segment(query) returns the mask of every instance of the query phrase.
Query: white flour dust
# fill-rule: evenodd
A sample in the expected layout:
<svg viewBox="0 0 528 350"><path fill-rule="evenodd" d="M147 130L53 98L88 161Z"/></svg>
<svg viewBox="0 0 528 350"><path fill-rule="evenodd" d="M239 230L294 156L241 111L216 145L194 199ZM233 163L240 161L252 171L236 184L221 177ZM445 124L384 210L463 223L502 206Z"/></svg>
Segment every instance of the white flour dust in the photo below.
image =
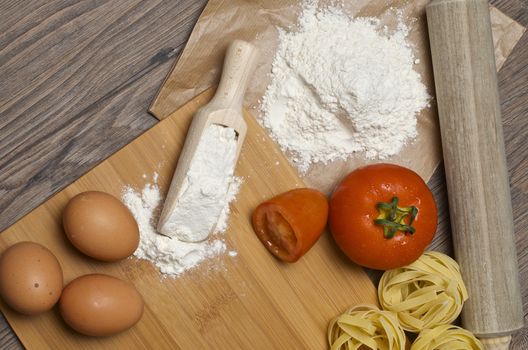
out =
<svg viewBox="0 0 528 350"><path fill-rule="evenodd" d="M339 8L333 7L322 9L310 2L303 6L296 31L279 30L279 45L272 65L271 80L260 106L263 116L262 122L282 148L292 155L291 159L301 172L306 172L311 164L317 162L327 163L339 159L345 159L355 152L364 152L367 158L386 158L398 153L405 143L416 137L417 114L429 104L429 97L419 75L413 68L415 61L411 47L406 40L409 30L400 17L397 29L391 32L375 18L351 18Z"/></svg>
<svg viewBox="0 0 528 350"><path fill-rule="evenodd" d="M138 224L140 235L140 244L134 255L139 258L150 261L158 267L161 273L166 275L177 276L206 260L225 253L228 249L221 234L227 227L227 222L229 215L229 201L234 200L238 192L241 180L237 178L230 187L228 195L217 225L215 234L206 241L195 243L181 241L175 237L169 238L158 233L155 228L157 221L162 200L157 182L157 174L155 174L153 183L147 183L141 191L137 191L129 186L125 187L122 194L122 200L132 213ZM236 251L229 251L228 256L236 256ZM196 221L197 217L189 217L189 219Z"/></svg>
<svg viewBox="0 0 528 350"><path fill-rule="evenodd" d="M224 231L226 223L226 216L225 212L233 194L228 190L238 186L233 175L236 163L237 137L234 129L213 124L206 128L199 142L185 178L182 184L177 201L163 228L162 232L186 242L198 242L206 239L213 230Z"/></svg>

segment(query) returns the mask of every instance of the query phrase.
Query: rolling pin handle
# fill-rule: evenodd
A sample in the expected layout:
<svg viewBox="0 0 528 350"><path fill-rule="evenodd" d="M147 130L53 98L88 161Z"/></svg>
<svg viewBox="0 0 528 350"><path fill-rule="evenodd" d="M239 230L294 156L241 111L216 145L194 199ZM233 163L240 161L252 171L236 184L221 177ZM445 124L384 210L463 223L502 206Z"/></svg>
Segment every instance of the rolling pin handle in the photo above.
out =
<svg viewBox="0 0 528 350"><path fill-rule="evenodd" d="M481 343L484 345L484 349L487 350L507 350L509 349L512 337L510 336L503 336L505 337L493 338L484 338L480 339Z"/></svg>

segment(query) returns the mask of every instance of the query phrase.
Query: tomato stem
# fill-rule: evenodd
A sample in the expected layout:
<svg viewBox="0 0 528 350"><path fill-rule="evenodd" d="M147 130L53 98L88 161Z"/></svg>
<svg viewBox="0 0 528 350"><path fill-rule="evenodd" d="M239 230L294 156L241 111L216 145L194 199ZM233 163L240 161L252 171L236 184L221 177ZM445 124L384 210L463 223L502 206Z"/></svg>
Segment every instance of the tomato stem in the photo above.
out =
<svg viewBox="0 0 528 350"><path fill-rule="evenodd" d="M390 203L382 202L378 202L376 206L379 212L379 216L374 220L375 224L383 226L384 232L384 237L389 239L394 237L395 234L399 231L412 234L416 231L412 224L418 214L418 210L415 206L405 207L398 207L398 197L393 197ZM406 221L408 217L408 223Z"/></svg>

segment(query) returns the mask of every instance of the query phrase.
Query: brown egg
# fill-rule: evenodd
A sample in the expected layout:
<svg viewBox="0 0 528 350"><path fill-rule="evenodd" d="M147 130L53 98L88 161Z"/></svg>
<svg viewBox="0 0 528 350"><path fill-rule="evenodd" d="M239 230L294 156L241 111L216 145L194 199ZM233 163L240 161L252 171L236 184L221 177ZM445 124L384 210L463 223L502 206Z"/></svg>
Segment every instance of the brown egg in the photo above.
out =
<svg viewBox="0 0 528 350"><path fill-rule="evenodd" d="M115 261L128 257L137 249L139 242L139 232L137 223L127 207L120 201L111 195L103 192L89 191L78 194L69 201L63 213L63 224L66 235L72 244L83 253L93 258L104 261Z"/></svg>
<svg viewBox="0 0 528 350"><path fill-rule="evenodd" d="M59 303L60 313L67 324L80 333L92 336L108 336L126 330L138 322L142 315L144 306L142 297L133 285L111 276L100 274L91 274L79 277L68 284L64 289Z"/></svg>
<svg viewBox="0 0 528 350"><path fill-rule="evenodd" d="M4 252L0 258L0 294L4 301L12 308L21 313L29 315L34 315L51 309L60 298L63 285L63 276L61 267L58 261L51 251L39 244L32 242L20 242L11 246Z"/></svg>

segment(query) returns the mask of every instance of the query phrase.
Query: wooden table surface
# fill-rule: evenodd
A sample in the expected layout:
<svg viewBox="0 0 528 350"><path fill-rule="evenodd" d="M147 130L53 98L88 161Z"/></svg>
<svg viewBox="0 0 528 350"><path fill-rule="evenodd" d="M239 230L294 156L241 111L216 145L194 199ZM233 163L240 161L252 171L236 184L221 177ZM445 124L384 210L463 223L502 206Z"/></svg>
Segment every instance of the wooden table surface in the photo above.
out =
<svg viewBox="0 0 528 350"><path fill-rule="evenodd" d="M147 113L147 108L175 58L183 47L206 1L198 0L165 1L159 0L70 1L60 0L36 0L30 1L0 0L0 232L155 124L158 120ZM499 85L502 103L503 119L514 212L517 246L526 322L528 309L528 101L528 33L526 31L499 73ZM439 204L440 223L432 248L451 254L450 228L444 176L441 166L429 182ZM528 0L491 0L492 4L524 26L528 26ZM23 347L5 320L0 317L0 349L18 349ZM528 349L528 326L514 335L512 349Z"/></svg>

